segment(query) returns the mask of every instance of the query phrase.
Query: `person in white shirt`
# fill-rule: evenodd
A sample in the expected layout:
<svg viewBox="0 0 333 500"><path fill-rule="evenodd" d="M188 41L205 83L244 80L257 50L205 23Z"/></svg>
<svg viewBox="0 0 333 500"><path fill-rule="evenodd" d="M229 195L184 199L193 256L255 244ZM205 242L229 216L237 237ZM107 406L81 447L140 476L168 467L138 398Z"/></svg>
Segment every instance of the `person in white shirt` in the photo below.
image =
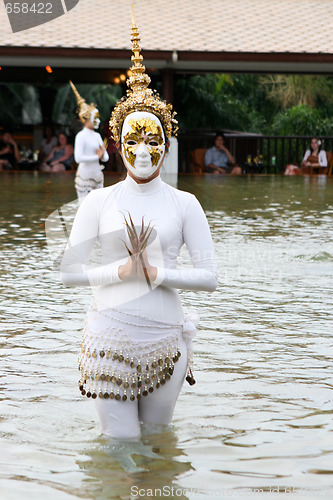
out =
<svg viewBox="0 0 333 500"><path fill-rule="evenodd" d="M62 281L67 286L96 286L94 297L87 314L79 359L80 380L79 389L83 395L95 400L102 433L113 438L137 439L140 435L140 423L165 425L171 422L175 404L185 378L191 386L195 383L192 371L192 339L198 319L196 313L184 314L177 289L213 291L217 288L217 272L213 244L207 220L201 207L194 195L176 189L161 181L160 172L169 144L169 138L178 128L171 105L165 103L148 87L150 80L141 63L138 28L134 22L132 26L133 56L132 74L128 81L129 91L126 98L119 101L111 115L110 128L114 139L120 150L128 174L125 180L109 187L93 191L83 200L77 213L61 267ZM183 244L188 248L193 267L177 269L177 258ZM101 266L89 265L89 257L96 242L102 255Z"/></svg>
<svg viewBox="0 0 333 500"><path fill-rule="evenodd" d="M88 106L83 98L79 94L72 82L69 82L76 96L79 108L79 117L84 125L83 129L76 135L74 146L74 154L75 160L78 164L78 167L75 178L75 186L78 198L83 198L92 190L102 188L104 183L104 176L102 171L104 168L99 161L107 162L109 157L100 134L96 131L99 127L100 122L98 110L93 103Z"/></svg>
<svg viewBox="0 0 333 500"><path fill-rule="evenodd" d="M310 149L307 150L301 163L301 168L303 168L305 173L307 173L310 167L320 167L320 173L327 173L323 171L327 166L327 159L326 152L321 149L321 143L320 139L312 138L311 141Z"/></svg>
<svg viewBox="0 0 333 500"><path fill-rule="evenodd" d="M326 174L328 169L327 166L327 156L325 151L321 149L321 140L317 138L311 138L310 149L307 149L305 153L302 161L300 167L296 165L287 165L285 170L284 175L303 175L311 173L311 168L316 167L317 172L315 173L322 174Z"/></svg>

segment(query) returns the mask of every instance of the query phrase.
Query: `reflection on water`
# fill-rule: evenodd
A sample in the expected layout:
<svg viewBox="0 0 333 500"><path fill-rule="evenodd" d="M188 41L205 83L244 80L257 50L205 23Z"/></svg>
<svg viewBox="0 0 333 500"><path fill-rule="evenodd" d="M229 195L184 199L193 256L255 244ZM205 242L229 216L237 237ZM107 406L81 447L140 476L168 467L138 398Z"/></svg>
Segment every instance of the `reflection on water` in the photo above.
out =
<svg viewBox="0 0 333 500"><path fill-rule="evenodd" d="M156 428L154 434L144 434L139 442L119 442L103 439L96 440L94 450L90 449L86 451L86 459L78 463L88 476L91 486L89 492L93 498L110 498L110 492L115 496L111 498L128 498L132 492L133 497L143 492L154 491L159 489L165 492L171 492L176 478L192 470L191 464L180 448L175 430L167 427L160 433ZM184 494L177 495L184 500L189 497ZM181 487L178 492L181 493Z"/></svg>
<svg viewBox="0 0 333 500"><path fill-rule="evenodd" d="M176 408L173 425L150 434L147 429L140 441L124 443L109 442L100 436L94 406L77 392L77 353L85 309L90 299L90 290L67 290L59 284L46 248L44 221L49 214L75 197L71 175L57 176L3 173L0 216L1 274L1 299L0 444L0 499L149 498L171 497L188 499L253 497L263 499L275 498L276 493L315 500L332 497L332 344L332 250L333 179L320 178L246 177L184 176L179 179L178 187L193 192L203 204L211 226L219 263L220 287L214 294L181 291L184 304L198 309L201 317L200 330L195 342L196 386L184 386ZM184 251L180 260L187 266L188 258ZM110 176L106 182L113 183L116 179Z"/></svg>

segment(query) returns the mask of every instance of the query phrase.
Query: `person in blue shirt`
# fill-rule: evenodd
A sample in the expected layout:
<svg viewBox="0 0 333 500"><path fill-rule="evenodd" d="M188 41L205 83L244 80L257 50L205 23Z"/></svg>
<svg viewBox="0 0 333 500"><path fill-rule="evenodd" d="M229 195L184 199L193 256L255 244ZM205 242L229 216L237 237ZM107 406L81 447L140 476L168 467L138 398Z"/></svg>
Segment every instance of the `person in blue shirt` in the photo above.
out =
<svg viewBox="0 0 333 500"><path fill-rule="evenodd" d="M240 167L236 165L235 159L226 147L225 144L225 137L223 132L217 132L214 141L214 146L208 149L205 155L205 165L207 173L219 174L223 174L240 175L242 172Z"/></svg>

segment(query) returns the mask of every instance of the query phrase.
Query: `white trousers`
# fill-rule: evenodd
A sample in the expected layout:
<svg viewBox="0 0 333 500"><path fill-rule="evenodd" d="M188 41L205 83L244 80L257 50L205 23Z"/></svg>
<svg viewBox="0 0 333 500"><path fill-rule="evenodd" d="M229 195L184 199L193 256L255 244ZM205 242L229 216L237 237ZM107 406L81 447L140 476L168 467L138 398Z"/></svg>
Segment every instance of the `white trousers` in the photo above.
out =
<svg viewBox="0 0 333 500"><path fill-rule="evenodd" d="M169 380L161 387L139 401L118 401L114 399L104 399L96 398L95 403L99 418L101 431L106 436L119 439L131 439L140 437L140 423L150 424L170 424L172 419L174 408L185 378L187 366L187 348L184 339L180 337L179 344L179 348L181 356L175 365L173 374Z"/></svg>

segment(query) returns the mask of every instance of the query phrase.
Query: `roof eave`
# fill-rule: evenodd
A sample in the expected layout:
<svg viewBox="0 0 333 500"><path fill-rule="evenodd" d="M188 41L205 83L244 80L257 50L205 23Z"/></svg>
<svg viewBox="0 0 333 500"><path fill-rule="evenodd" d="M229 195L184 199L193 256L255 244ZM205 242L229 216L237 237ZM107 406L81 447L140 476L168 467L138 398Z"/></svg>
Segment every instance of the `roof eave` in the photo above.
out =
<svg viewBox="0 0 333 500"><path fill-rule="evenodd" d="M144 61L147 67L153 67L157 69L171 68L178 72L218 71L243 72L286 72L333 73L333 53L281 52L233 52L217 51L213 52L203 51L181 51L153 50L143 49ZM130 64L130 49L110 49L70 47L64 47L0 46L0 56L1 64L11 66L21 66L34 67L47 64L57 67L94 68L128 68Z"/></svg>

